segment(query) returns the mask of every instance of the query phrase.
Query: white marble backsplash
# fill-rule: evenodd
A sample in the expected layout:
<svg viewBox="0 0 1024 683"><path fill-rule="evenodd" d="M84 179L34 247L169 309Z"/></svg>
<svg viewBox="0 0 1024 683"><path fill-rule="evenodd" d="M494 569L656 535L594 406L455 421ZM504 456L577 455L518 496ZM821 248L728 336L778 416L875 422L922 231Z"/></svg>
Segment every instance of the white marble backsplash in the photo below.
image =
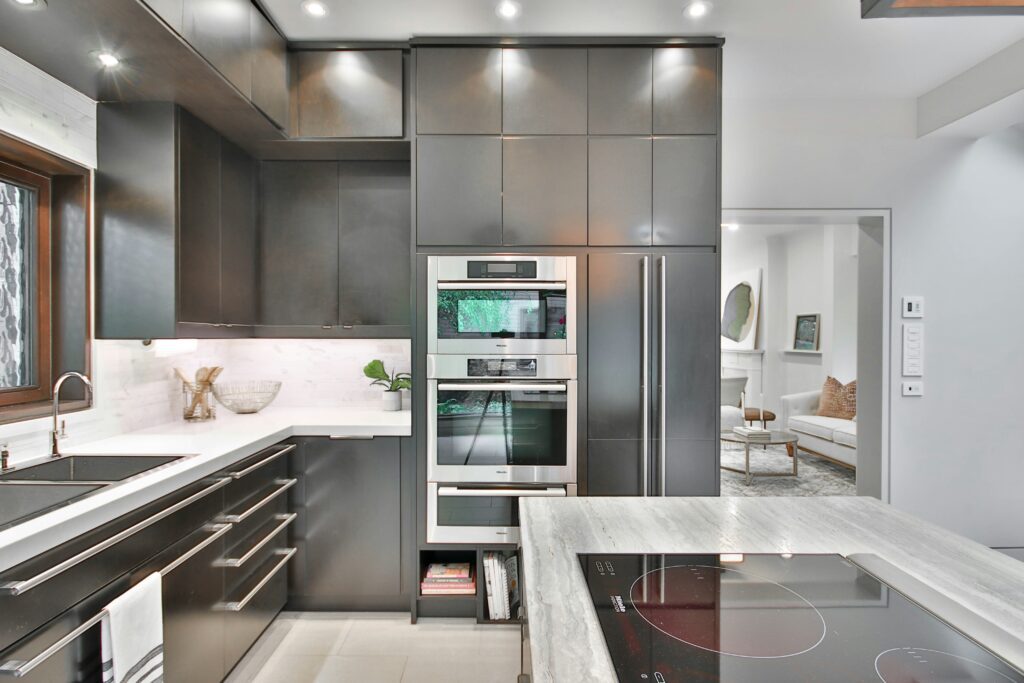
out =
<svg viewBox="0 0 1024 683"><path fill-rule="evenodd" d="M200 366L222 365L225 369L218 381L253 380L282 380L282 389L273 405L281 407L328 407L347 404L372 404L380 399L380 389L372 386L362 374L363 365L376 358L382 360L389 370L409 371L412 344L407 340L243 340L198 340L193 351L162 357L155 346L144 346L140 341L95 341L93 347L94 405L92 409L66 415L68 438L60 443L66 451L78 444L181 419L182 399L180 382L175 378L174 368L178 367L191 377ZM0 444L7 444L13 463L44 454L49 446L50 419L42 418L0 426Z"/></svg>

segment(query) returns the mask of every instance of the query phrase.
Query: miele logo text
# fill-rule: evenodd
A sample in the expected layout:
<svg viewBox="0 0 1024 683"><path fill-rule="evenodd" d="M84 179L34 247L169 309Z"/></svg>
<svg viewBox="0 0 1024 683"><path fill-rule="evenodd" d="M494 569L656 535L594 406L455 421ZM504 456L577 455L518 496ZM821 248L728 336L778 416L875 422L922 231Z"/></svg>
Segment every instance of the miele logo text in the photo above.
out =
<svg viewBox="0 0 1024 683"><path fill-rule="evenodd" d="M610 596L613 609L618 613L625 613L626 609L625 610L624 602L621 596L615 595Z"/></svg>

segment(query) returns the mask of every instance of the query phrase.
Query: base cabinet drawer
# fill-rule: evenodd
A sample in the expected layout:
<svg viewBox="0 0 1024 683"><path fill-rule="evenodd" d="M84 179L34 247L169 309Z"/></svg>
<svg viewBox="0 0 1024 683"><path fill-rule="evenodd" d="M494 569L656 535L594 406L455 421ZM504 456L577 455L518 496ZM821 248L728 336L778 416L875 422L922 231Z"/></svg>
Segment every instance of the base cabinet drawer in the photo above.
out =
<svg viewBox="0 0 1024 683"><path fill-rule="evenodd" d="M225 617L224 667L226 671L230 671L284 607L288 593L288 565L295 553L293 549L279 549L272 553L236 590L222 607Z"/></svg>

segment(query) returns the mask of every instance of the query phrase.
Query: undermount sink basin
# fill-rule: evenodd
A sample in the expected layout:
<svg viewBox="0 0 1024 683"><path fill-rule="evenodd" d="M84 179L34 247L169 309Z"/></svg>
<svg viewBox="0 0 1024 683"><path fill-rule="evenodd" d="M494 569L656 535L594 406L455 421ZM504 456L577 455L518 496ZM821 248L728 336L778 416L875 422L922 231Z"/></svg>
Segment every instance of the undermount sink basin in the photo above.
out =
<svg viewBox="0 0 1024 683"><path fill-rule="evenodd" d="M0 476L0 481L93 482L117 482L179 459L185 456L145 455L71 455L57 458L41 463L16 469Z"/></svg>
<svg viewBox="0 0 1024 683"><path fill-rule="evenodd" d="M28 483L10 483L0 484L0 528L33 517L69 503L106 485L101 483L84 484Z"/></svg>

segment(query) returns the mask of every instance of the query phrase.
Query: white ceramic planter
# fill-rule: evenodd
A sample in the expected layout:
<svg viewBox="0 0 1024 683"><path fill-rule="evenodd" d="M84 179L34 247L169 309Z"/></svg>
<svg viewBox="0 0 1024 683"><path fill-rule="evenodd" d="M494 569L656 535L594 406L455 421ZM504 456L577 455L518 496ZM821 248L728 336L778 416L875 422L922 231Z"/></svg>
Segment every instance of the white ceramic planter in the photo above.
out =
<svg viewBox="0 0 1024 683"><path fill-rule="evenodd" d="M382 409L385 411L400 411L402 407L401 391L382 391Z"/></svg>

